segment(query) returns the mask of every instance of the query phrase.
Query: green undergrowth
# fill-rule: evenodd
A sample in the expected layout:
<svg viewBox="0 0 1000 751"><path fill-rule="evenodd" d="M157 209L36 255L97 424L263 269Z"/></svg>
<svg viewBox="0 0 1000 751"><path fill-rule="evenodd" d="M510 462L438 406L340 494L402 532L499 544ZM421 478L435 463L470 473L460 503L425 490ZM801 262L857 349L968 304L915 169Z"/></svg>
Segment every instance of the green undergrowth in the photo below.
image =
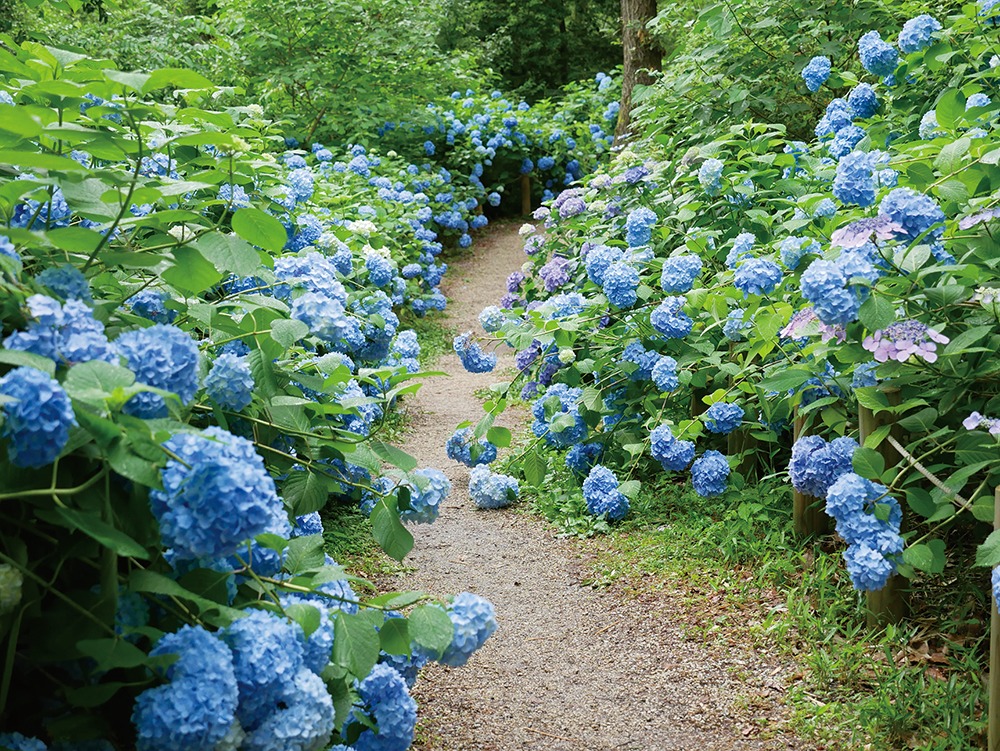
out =
<svg viewBox="0 0 1000 751"><path fill-rule="evenodd" d="M411 329L415 331L421 348L420 362L426 367L433 364L441 355L451 350L454 331L448 326L446 313L432 312L420 317L406 309L401 312L399 330Z"/></svg>
<svg viewBox="0 0 1000 751"><path fill-rule="evenodd" d="M586 537L608 532L590 544L598 549L590 584L600 587L616 583L641 594L660 589L678 601L686 634L693 640L747 645L792 663L785 699L791 713L790 726L797 734L823 742L828 749L924 749L934 751L985 748L987 694L982 682L988 659L986 576L957 575L973 565L974 545L971 540L949 539L950 560L943 576L911 581L908 620L878 633L866 630L864 597L853 589L840 557L842 548L832 534L801 542L793 533L789 484L774 478L742 486L738 478L723 497L705 499L666 475L646 477L627 517L613 526L587 515L578 479L565 468L561 455L548 454L549 472L544 488L522 488L527 510L545 517L565 534ZM761 728L764 736L778 728Z"/></svg>
<svg viewBox="0 0 1000 751"><path fill-rule="evenodd" d="M369 520L362 513L358 507L352 506L330 504L320 512L323 520L325 551L347 570L351 574L362 578L376 580L394 576L412 569L405 565L397 562L384 553L374 538Z"/></svg>

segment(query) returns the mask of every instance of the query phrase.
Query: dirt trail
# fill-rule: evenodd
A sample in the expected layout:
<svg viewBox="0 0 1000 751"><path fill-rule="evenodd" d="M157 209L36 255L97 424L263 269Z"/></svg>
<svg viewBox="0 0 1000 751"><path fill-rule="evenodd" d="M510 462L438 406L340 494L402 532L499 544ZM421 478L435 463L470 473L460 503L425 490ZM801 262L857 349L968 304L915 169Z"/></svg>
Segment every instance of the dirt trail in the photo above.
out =
<svg viewBox="0 0 1000 751"><path fill-rule="evenodd" d="M685 639L675 614L683 592L629 600L612 591L596 591L580 583L586 572L578 543L556 539L543 523L511 511L479 511L468 498L468 469L446 458L445 443L460 421L478 419L483 412L474 392L502 379L501 371L513 367L512 352L505 350L494 374L467 374L451 352L434 365L452 376L431 379L407 407L413 421L404 448L425 465L444 468L454 486L436 524L413 528L417 545L407 562L417 569L398 584L440 595L469 591L488 597L496 607L500 629L463 669L432 665L423 672L415 691L422 717L416 748L425 751L494 751L533 750L648 751L806 748L789 737L758 739L754 720L781 714L775 698L784 688L783 672L751 654L708 649ZM478 312L501 297L507 275L525 260L515 224L500 226L476 245L473 256L453 264L446 278L451 326L458 332L478 328ZM498 423L516 430L526 415L506 413Z"/></svg>

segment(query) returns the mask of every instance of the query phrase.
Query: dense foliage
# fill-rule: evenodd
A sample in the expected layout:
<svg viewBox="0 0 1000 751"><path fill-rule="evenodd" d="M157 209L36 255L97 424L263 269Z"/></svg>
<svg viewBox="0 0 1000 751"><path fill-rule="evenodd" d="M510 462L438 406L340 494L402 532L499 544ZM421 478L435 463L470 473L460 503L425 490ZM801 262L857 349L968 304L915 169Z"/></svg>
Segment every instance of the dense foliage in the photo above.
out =
<svg viewBox="0 0 1000 751"><path fill-rule="evenodd" d="M808 142L788 140L784 126L723 121L699 141L655 137L619 154L612 169L564 192L537 213L545 232L525 224L527 262L508 279L508 294L483 316L492 337L516 347L519 377L487 403L483 427L516 396L531 401L537 444L564 450L565 462L583 485L578 502L610 521L621 516L649 472L668 471L703 496L716 496L756 475L789 470L796 489L821 499L843 542L846 567L860 590L880 590L894 572L936 574L945 566L948 529L971 526L982 539L993 516L993 490L1000 481L995 419L1000 408L995 355L1000 343L993 231L997 156L993 11L988 3L944 20L919 15L897 32L884 27L859 39L863 80L814 60L801 83L839 87ZM521 460L526 483L541 487L549 470L545 453L529 447ZM883 426L860 436L858 407L872 410ZM995 533L980 549L980 564L1000 564ZM805 433L788 456L795 416L805 422ZM648 128L660 127L653 104L645 112Z"/></svg>

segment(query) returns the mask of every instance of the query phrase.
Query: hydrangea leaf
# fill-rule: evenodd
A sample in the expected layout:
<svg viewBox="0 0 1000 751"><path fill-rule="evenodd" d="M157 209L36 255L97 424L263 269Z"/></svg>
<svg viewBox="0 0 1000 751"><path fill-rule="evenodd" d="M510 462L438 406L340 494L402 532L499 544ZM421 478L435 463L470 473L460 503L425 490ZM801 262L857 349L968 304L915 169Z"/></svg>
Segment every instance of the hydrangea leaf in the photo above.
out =
<svg viewBox="0 0 1000 751"><path fill-rule="evenodd" d="M447 613L438 605L424 605L414 609L408 618L410 635L413 642L439 655L443 653L451 644L454 634L454 627Z"/></svg>
<svg viewBox="0 0 1000 751"><path fill-rule="evenodd" d="M367 676L378 660L381 645L378 633L367 618L359 615L352 615L339 611L334 624L335 631L333 657L333 661L347 668L353 676L362 677Z"/></svg>
<svg viewBox="0 0 1000 751"><path fill-rule="evenodd" d="M119 555L143 559L149 559L149 555L144 547L129 536L104 521L97 515L65 507L57 507L55 512L66 524L69 528L78 530L110 549Z"/></svg>
<svg viewBox="0 0 1000 751"><path fill-rule="evenodd" d="M252 207L237 210L232 218L232 228L238 235L251 244L276 253L281 251L287 241L288 237L284 227L278 219L263 211Z"/></svg>

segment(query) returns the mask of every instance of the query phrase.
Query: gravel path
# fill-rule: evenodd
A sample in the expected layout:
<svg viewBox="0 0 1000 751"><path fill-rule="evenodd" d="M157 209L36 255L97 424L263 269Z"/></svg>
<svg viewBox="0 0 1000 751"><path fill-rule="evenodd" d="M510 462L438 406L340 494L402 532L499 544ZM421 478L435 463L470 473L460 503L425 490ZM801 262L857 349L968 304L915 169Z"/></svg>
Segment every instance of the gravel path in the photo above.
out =
<svg viewBox="0 0 1000 751"><path fill-rule="evenodd" d="M784 688L787 670L745 650L713 650L683 638L682 592L628 599L614 590L596 591L580 583L587 575L585 548L579 542L556 539L544 523L510 511L479 511L468 497L468 469L446 458L444 444L459 422L478 419L483 412L474 392L502 379L497 373L514 366L511 350L505 350L495 374L467 374L451 352L434 365L452 375L430 380L407 407L413 423L404 447L422 463L444 468L454 487L437 523L413 528L417 545L407 562L416 569L397 584L441 595L469 591L488 597L496 607L500 629L463 669L432 665L423 672L415 691L422 719L415 748L424 751L488 751L588 749L592 751L657 751L807 748L800 741L784 736L763 740L758 727L781 716L777 698ZM506 276L524 261L516 224L500 226L475 246L474 256L452 264L446 279L451 325L458 332L478 328L477 313L502 295ZM507 412L498 423L514 429L523 425L524 414Z"/></svg>

